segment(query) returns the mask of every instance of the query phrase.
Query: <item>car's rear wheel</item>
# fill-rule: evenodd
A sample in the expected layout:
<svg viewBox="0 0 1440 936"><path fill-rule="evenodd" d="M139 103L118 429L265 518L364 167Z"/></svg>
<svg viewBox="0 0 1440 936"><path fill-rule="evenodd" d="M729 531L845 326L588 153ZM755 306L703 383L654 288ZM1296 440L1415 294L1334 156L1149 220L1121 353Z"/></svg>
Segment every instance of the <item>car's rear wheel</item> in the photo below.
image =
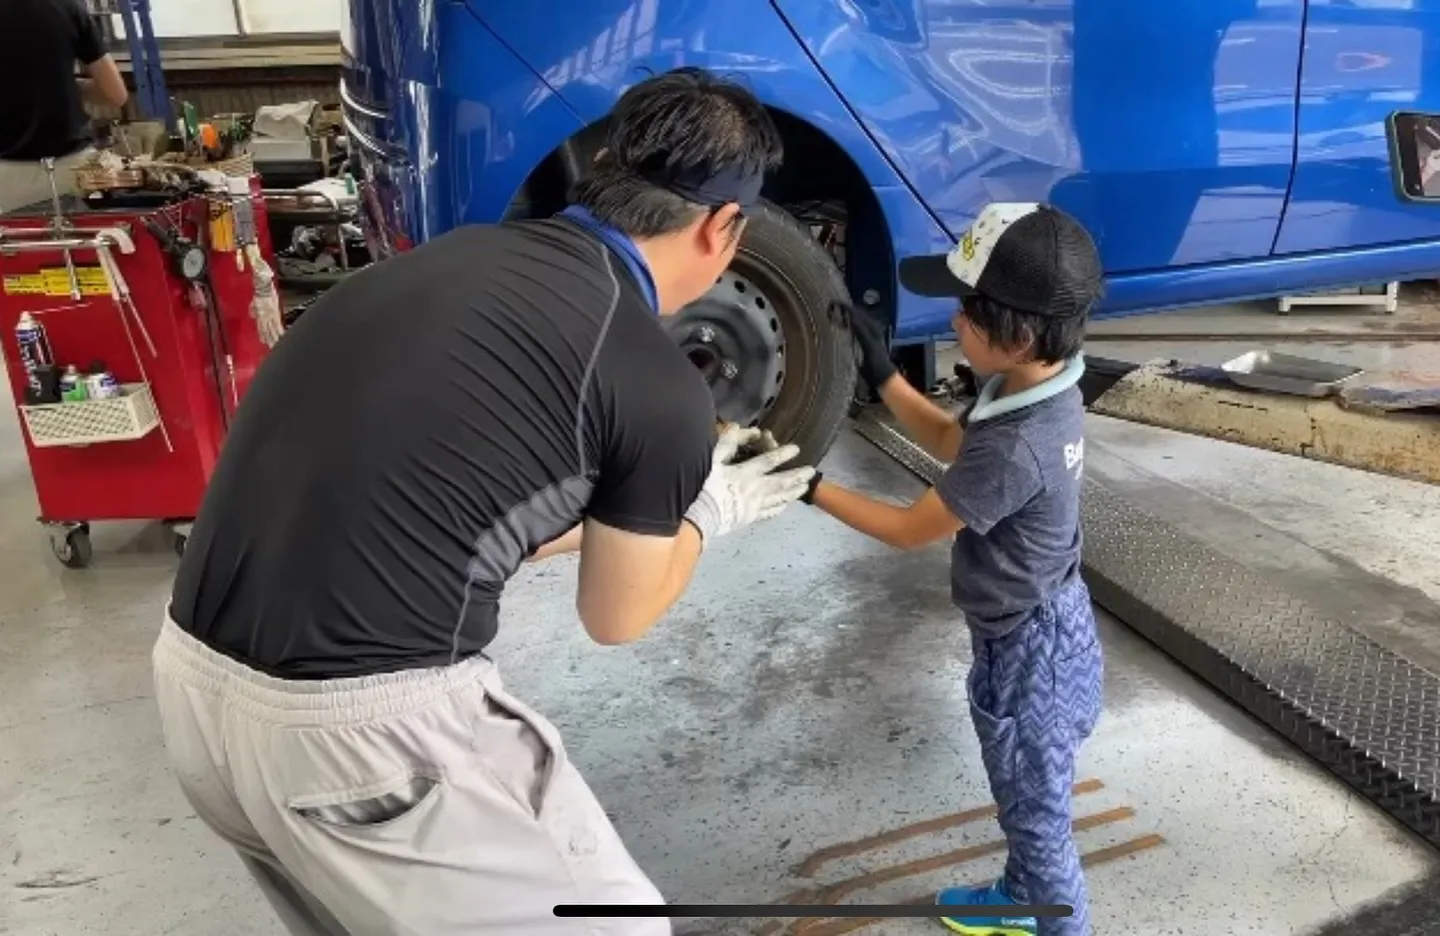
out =
<svg viewBox="0 0 1440 936"><path fill-rule="evenodd" d="M675 340L701 371L713 391L719 419L770 429L780 442L797 444L802 451L796 463L817 464L833 443L853 394L857 368L848 324L832 310L832 303L849 301L844 280L833 259L802 224L778 206L763 201L748 213L745 232L734 262L708 294L683 309L666 324Z"/></svg>

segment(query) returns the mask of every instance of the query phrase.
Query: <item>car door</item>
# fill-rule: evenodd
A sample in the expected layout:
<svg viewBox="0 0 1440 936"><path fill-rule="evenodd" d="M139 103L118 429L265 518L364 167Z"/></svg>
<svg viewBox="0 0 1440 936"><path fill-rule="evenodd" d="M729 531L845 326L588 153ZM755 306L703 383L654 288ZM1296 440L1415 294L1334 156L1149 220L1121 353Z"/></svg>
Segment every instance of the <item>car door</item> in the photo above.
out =
<svg viewBox="0 0 1440 936"><path fill-rule="evenodd" d="M1396 110L1440 115L1440 4L1429 0L1310 0L1306 27L1295 176L1276 251L1285 254L1364 247L1440 238L1440 206L1401 200L1393 177L1386 121Z"/></svg>
<svg viewBox="0 0 1440 936"><path fill-rule="evenodd" d="M1268 256L1275 242L1291 176L1304 0L793 0L772 1L908 183L952 233L964 227L988 200L1050 200L1077 215L1095 235L1111 275Z"/></svg>

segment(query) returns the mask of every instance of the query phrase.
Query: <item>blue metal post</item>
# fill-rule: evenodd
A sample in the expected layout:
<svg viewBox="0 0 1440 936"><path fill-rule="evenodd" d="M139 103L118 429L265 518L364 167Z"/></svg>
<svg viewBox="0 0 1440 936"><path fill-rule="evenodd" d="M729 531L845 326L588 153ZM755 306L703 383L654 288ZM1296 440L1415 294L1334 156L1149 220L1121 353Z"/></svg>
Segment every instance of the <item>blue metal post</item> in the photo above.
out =
<svg viewBox="0 0 1440 936"><path fill-rule="evenodd" d="M163 122L168 128L172 119L168 90L164 77L161 59L152 26L149 0L118 0L125 27L125 32L140 110L145 118Z"/></svg>

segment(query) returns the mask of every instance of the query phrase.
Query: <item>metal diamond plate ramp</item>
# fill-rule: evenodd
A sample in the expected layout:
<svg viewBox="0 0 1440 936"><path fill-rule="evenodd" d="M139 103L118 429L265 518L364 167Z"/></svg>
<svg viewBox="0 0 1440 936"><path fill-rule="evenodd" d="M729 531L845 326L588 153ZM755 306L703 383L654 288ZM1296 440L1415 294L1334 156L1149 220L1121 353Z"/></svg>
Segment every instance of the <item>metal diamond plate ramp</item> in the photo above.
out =
<svg viewBox="0 0 1440 936"><path fill-rule="evenodd" d="M1083 503L1085 575L1094 601L1250 712L1436 847L1440 847L1440 676L1414 664L1248 568L1133 505L1093 480L1086 481ZM863 414L856 422L856 431L930 483L945 467L892 428Z"/></svg>

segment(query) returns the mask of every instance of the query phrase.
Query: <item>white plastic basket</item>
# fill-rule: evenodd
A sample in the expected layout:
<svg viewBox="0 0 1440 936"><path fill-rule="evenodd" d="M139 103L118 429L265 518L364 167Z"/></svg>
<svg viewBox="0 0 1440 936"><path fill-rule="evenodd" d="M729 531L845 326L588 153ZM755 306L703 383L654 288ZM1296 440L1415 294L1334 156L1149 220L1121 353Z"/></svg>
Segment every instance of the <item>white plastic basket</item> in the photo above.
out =
<svg viewBox="0 0 1440 936"><path fill-rule="evenodd" d="M117 397L50 404L24 405L20 407L33 444L37 447L74 446L140 439L159 425L159 416L150 387L147 383L123 384Z"/></svg>

